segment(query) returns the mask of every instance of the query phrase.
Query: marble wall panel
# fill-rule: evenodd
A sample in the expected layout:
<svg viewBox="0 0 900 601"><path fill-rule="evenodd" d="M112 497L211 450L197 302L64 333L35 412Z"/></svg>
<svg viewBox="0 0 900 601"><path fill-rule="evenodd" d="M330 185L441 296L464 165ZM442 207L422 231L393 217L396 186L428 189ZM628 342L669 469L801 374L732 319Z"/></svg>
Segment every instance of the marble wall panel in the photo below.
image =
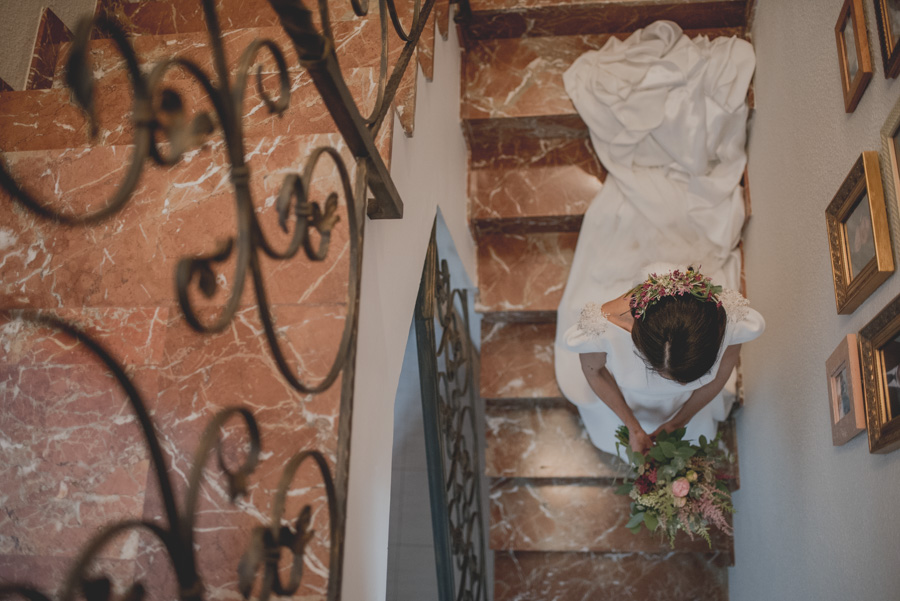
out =
<svg viewBox="0 0 900 601"><path fill-rule="evenodd" d="M675 554L655 555L636 553L599 554L589 553L570 553L496 552L494 601L544 601L548 599L615 599L625 601L680 601L690 599L702 599L706 601L728 601L727 572L710 564L703 557L693 554Z"/></svg>
<svg viewBox="0 0 900 601"><path fill-rule="evenodd" d="M625 475L626 465L613 455L602 452L592 445L575 407L565 401L551 402L488 402L486 409L486 448L485 453L486 473L489 477L568 478L612 478Z"/></svg>
<svg viewBox="0 0 900 601"><path fill-rule="evenodd" d="M500 479L491 484L490 509L491 514L490 541L491 548L530 551L663 552L670 550L668 540L663 540L643 529L636 536L625 528L629 515L630 497L614 494L615 486L582 480L577 481L510 479ZM699 536L691 540L682 532L676 539L676 550L703 553L718 551L731 552L733 540L715 531L712 550Z"/></svg>
<svg viewBox="0 0 900 601"><path fill-rule="evenodd" d="M481 285L477 311L555 311L560 301L574 253L577 234L542 233L525 235L501 234L485 236L478 243L478 274Z"/></svg>

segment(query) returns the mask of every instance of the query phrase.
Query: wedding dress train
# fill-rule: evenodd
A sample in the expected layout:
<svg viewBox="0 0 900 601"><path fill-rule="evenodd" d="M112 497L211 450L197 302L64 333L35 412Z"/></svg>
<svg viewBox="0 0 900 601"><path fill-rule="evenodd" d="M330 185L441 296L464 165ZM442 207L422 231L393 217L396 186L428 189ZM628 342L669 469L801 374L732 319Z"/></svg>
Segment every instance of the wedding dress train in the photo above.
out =
<svg viewBox="0 0 900 601"><path fill-rule="evenodd" d="M725 347L757 337L764 327L763 318L738 295L727 293L728 326L718 361L709 373L687 386L665 379L649 369L635 351L629 333L602 317L598 305L621 295L655 271L665 270L660 261L679 267L696 266L715 283L731 289L739 288L740 257L737 245L745 216L740 180L746 163L745 147L748 110L745 99L756 62L751 44L738 38L687 38L676 24L660 20L622 41L612 38L602 49L581 55L564 75L565 88L588 127L595 151L609 175L586 212L566 288L558 310L555 355L556 376L563 395L577 405L593 443L602 450L615 453L614 431L621 421L591 390L580 368L578 353L607 352L607 366L643 428L650 433L676 413L693 391L714 378ZM696 415L688 425L687 438L714 437L717 422L726 418L733 396L726 390Z"/></svg>

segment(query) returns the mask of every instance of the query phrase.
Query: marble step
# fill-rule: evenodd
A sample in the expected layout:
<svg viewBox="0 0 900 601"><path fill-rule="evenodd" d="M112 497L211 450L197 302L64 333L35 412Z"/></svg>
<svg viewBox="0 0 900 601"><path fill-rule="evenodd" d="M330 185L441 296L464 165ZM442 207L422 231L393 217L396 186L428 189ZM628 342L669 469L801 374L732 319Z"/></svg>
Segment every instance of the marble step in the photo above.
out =
<svg viewBox="0 0 900 601"><path fill-rule="evenodd" d="M482 344L481 351L480 396L488 401L529 399L534 400L560 399L562 395L556 383L553 360L556 324L555 320L537 323L482 320L481 331Z"/></svg>
<svg viewBox="0 0 900 601"><path fill-rule="evenodd" d="M132 143L134 133L131 110L133 95L129 84L115 83L103 87L94 97L98 124L97 138L91 138L89 121L79 107L73 102L69 90L61 88L3 93L0 97L0 152L15 152L56 150L89 146L118 146ZM321 97L309 78L296 71L293 76L289 108L280 116L270 113L254 86L248 90L242 114L244 145L247 153L254 152L260 139L266 138L286 140L291 137L338 132L336 127ZM374 105L378 90L372 86L373 67L361 67L347 70L348 84L363 107ZM212 106L196 82L186 79L172 80L168 86L182 95L188 117L193 117L199 109L212 112ZM389 164L393 119L386 121L375 141ZM217 129L208 139L215 141L221 138L221 128ZM274 86L274 74L265 75L268 85Z"/></svg>
<svg viewBox="0 0 900 601"><path fill-rule="evenodd" d="M643 529L637 536L624 527L629 518L629 497L613 493L616 486L604 480L503 478L492 481L490 496L490 548L496 550L531 551L567 551L613 553L667 553L672 551L667 540L663 540ZM733 539L715 531L712 537L712 548L696 535L692 541L682 532L676 539L674 552L698 553L712 557L719 554L719 563L733 565Z"/></svg>
<svg viewBox="0 0 900 601"><path fill-rule="evenodd" d="M561 298L573 257L578 233L548 233L518 234L492 234L481 236L478 242L477 265L480 289L476 310L480 312L555 312Z"/></svg>
<svg viewBox="0 0 900 601"><path fill-rule="evenodd" d="M486 408L486 444L485 449L486 475L495 478L587 478L608 481L622 477L626 471L626 465L614 455L603 452L594 447L590 440L575 406L562 399L528 401L500 401L488 402ZM720 430L725 445L735 458L728 471L731 478L729 486L732 491L740 489L738 453L734 419L721 423Z"/></svg>
<svg viewBox="0 0 900 601"><path fill-rule="evenodd" d="M495 574L494 601L568 601L572 600L631 601L728 601L727 569L712 562L702 555L685 553L669 554L620 553L496 551L494 555Z"/></svg>
<svg viewBox="0 0 900 601"><path fill-rule="evenodd" d="M468 180L469 194L469 219L477 237L491 233L574 232L579 231L584 212L601 186L606 174L596 157L587 138L556 138L518 137L510 143L492 144L490 148L471 149Z"/></svg>
<svg viewBox="0 0 900 601"><path fill-rule="evenodd" d="M507 38L591 34L633 31L660 19L673 20L686 29L742 27L747 24L748 10L756 0L470 0L471 16L464 24L466 38L473 39Z"/></svg>
<svg viewBox="0 0 900 601"><path fill-rule="evenodd" d="M602 47L611 34L596 35L569 35L479 40L471 43L464 56L461 109L464 131L474 154L490 153L498 143L506 143L523 135L543 137L575 138L587 136L586 126L576 112L563 86L563 74L582 53ZM687 35L727 36L745 35L741 27L723 27L715 29L686 30ZM617 37L626 38L630 33L620 33Z"/></svg>
<svg viewBox="0 0 900 601"><path fill-rule="evenodd" d="M101 0L96 10L112 13L126 31L135 36L182 35L200 34L205 36L207 31L201 3L195 0L148 0L138 3L121 0ZM232 31L247 28L280 28L280 22L277 15L266 0L217 0L216 5L222 31L227 35ZM377 3L371 4L366 17L356 17L350 3L340 0L329 0L327 4L337 47L341 43L340 38L343 31L352 30L354 39L358 42L365 41L376 53L380 51L380 20ZM439 0L440 10L433 10L425 27L410 65L418 64L429 81L433 76L436 13L445 22L448 13L447 0ZM395 97L394 108L407 135L412 136L414 128L416 68L408 68ZM389 25L388 41L389 47L388 69L392 68L404 44ZM414 0L399 0L396 4L401 24L408 30L411 22L415 4ZM313 7L313 21L320 22L319 12ZM294 55L291 44L282 44L282 48ZM363 28L370 30L371 34L359 35ZM95 32L96 37L102 37L102 32Z"/></svg>
<svg viewBox="0 0 900 601"><path fill-rule="evenodd" d="M557 400L524 402L518 401L488 402L486 406L486 442L485 451L486 475L490 477L543 478L599 478L610 479L623 476L626 465L614 456L603 452L592 445L576 408L565 400Z"/></svg>

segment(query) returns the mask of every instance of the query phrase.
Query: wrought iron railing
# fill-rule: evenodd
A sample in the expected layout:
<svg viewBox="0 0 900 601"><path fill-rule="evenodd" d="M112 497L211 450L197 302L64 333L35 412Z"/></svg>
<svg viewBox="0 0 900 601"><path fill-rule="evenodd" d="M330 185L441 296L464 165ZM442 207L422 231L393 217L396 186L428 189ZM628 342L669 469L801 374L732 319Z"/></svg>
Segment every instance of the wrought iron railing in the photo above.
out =
<svg viewBox="0 0 900 601"><path fill-rule="evenodd" d="M426 258L416 306L415 320L432 520L439 601L485 601L489 598L481 485L480 434L476 426L477 409L475 386L476 355L470 338L467 290L452 289L448 263L439 259L434 229Z"/></svg>
<svg viewBox="0 0 900 601"><path fill-rule="evenodd" d="M339 68L327 0L318 0L317 16L300 0L269 0L355 161L355 178L335 147L318 147L308 158L302 172L285 176L275 207L282 228L292 236L286 250L278 250L265 236L250 189L251 176L246 160L242 105L255 60L266 52L277 66L278 97L267 93L259 70L255 84L267 110L280 116L288 109L291 99L286 55L273 40L257 39L245 48L233 77L226 63L223 40L214 0L201 0L212 53L212 75L187 57L173 56L144 73L129 37L113 18L102 15L79 23L66 69L66 80L75 101L86 113L93 137L99 131L89 50L94 29L111 39L124 60L133 96L131 157L116 190L98 209L80 213L57 208L58 203L39 197L18 181L4 159L0 158L0 186L21 206L42 218L64 225L93 225L115 216L130 202L146 164L174 165L213 134L221 134L227 151L237 219L236 232L214 251L181 259L174 270L178 300L188 325L205 335L224 331L233 321L249 276L268 346L283 378L303 394L326 391L342 375L337 455L334 479L322 453L313 449L299 452L287 463L276 497L271 524L255 530L239 569L240 591L247 598L261 571L259 600L292 594L300 586L304 549L311 536L308 507L301 512L292 528L281 526L284 501L292 476L306 460L317 464L326 489L331 536L327 599L340 599L350 444L356 338L365 213L370 218L402 218L403 204L374 142L436 0L415 0L411 26L405 31L394 0L379 0L381 41L377 100L369 115L363 116ZM68 576L60 599L69 601L83 595L90 601L107 601L111 594L109 579L90 576L88 568L99 550L118 533L134 529L147 531L163 544L175 568L181 601L199 601L205 597L194 546L194 515L204 459L220 445L218 430L227 418L237 416L246 424L251 449L242 467L232 472L220 461L235 497L243 491L259 455L260 433L249 410L235 406L215 414L200 443L183 505L179 509L155 429L140 394L112 355L74 325L32 313L30 317L4 314L4 318L28 319L63 331L77 339L105 363L125 392L140 424L154 465L167 523L163 526L143 520L127 520L109 525L89 541ZM325 260L331 234L338 222L338 198L344 196L350 251L346 317L339 348L326 376L316 384L307 383L282 349L267 298L261 260L290 261L302 248L309 261ZM204 321L192 300L197 292L211 299L217 292L216 269L232 258L236 261L223 311L212 321ZM183 97L164 81L167 72L180 69L204 91L213 109L187 116ZM335 164L341 186L322 205L310 199L315 169L324 158ZM0 598L14 594L34 601L48 601L48 595L21 582L0 586ZM294 555L288 583L280 581L277 562L282 548ZM391 26L404 46L389 73L389 33ZM124 599L138 601L144 594L143 584L135 582ZM356 15L367 15L369 0L349 0Z"/></svg>

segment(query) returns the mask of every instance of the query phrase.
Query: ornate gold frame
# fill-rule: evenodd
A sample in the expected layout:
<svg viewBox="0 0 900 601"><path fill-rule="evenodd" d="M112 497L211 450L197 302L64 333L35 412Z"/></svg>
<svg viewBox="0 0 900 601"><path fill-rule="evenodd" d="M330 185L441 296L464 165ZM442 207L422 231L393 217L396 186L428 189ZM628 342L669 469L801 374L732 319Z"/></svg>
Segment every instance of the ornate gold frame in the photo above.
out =
<svg viewBox="0 0 900 601"><path fill-rule="evenodd" d="M898 152L899 148L894 144L894 137L900 134L900 101L898 101L886 119L881 131L882 148L880 153L882 169L883 192L888 216L889 226L892 239L900 240L900 206L897 195L900 189L900 157ZM896 265L900 259L897 255L898 249L894 247L894 261Z"/></svg>
<svg viewBox="0 0 900 601"><path fill-rule="evenodd" d="M826 362L826 374L828 378L828 386L833 445L839 446L844 444L866 429L865 408L862 386L857 338L856 334L849 334L838 346ZM849 370L849 376L851 403L850 411L839 419L838 400L834 384L837 377L844 369Z"/></svg>
<svg viewBox="0 0 900 601"><path fill-rule="evenodd" d="M882 56L885 78L896 78L900 72L900 31L893 31L891 27L886 0L874 0L876 20L877 24L879 40L879 44ZM893 46L890 42L894 40Z"/></svg>
<svg viewBox="0 0 900 601"><path fill-rule="evenodd" d="M868 41L862 0L845 0L835 27L835 31L845 110L848 114L854 111L873 74L871 56ZM846 48L843 31L847 19L851 19L853 24L854 42L858 65L857 73L851 81L849 75Z"/></svg>
<svg viewBox="0 0 900 601"><path fill-rule="evenodd" d="M868 436L870 453L887 453L900 448L900 416L892 417L888 405L888 395L882 348L900 333L900 295L894 299L859 332L858 337L865 400Z"/></svg>
<svg viewBox="0 0 900 601"><path fill-rule="evenodd" d="M835 196L826 209L826 215L837 310L838 314L850 314L884 282L894 271L892 248L882 185L878 153L874 151L866 151L861 154ZM863 194L867 194L874 236L875 257L867 263L855 278L851 276L849 254L845 223Z"/></svg>

